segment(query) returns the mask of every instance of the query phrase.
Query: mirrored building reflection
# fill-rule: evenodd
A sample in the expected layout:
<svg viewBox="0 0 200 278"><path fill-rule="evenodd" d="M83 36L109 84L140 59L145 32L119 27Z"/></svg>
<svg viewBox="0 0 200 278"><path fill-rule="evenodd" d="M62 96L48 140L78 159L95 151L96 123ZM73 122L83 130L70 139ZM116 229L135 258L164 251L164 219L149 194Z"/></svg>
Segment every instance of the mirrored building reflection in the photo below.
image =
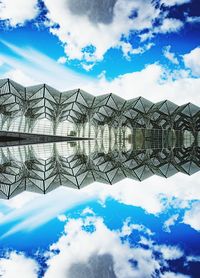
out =
<svg viewBox="0 0 200 278"><path fill-rule="evenodd" d="M113 184L125 178L141 181L153 175L157 175L167 178L179 172L190 175L198 171L200 166L200 108L193 104L189 103L179 106L167 100L155 103L140 97L130 100L126 100L113 94L106 94L95 97L80 89L63 92L60 92L45 84L33 86L26 88L8 79L2 79L0 83L0 198L10 198L26 190L41 193L46 193L60 186L70 187L79 189L94 182L99 182L107 184Z"/></svg>
<svg viewBox="0 0 200 278"><path fill-rule="evenodd" d="M125 178L129 178L138 181L142 181L153 175L157 175L166 179L179 172L189 175L199 171L200 163L200 146L194 145L189 147L173 148L160 148L147 146L147 148L133 148L133 145L126 143L118 148L99 145L96 141L76 141L72 142L66 142L7 147L0 148L0 177L1 181L0 188L0 198L9 198L14 196L25 190L40 193L46 193L60 186L75 188L79 189L92 183L97 182L108 184L113 184Z"/></svg>

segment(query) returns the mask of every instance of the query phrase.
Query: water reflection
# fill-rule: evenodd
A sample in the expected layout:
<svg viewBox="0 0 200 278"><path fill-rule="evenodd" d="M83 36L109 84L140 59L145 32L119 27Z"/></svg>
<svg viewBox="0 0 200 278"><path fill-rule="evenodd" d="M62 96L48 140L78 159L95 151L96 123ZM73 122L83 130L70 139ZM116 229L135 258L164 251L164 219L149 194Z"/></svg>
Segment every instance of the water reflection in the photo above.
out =
<svg viewBox="0 0 200 278"><path fill-rule="evenodd" d="M119 144L114 144L108 140L75 141L71 142L64 142L18 146L6 147L0 148L0 176L1 180L0 187L0 198L10 198L24 191L28 191L42 193L47 193L60 186L75 188L79 189L94 182L98 182L108 184L113 184L125 178L142 181L153 175L156 175L167 178L179 172L190 175L198 171L200 166L200 148L196 141L188 141L187 137L183 141L178 140L174 141L172 136L167 135L170 140L164 141L159 139L159 136L153 136L151 131L151 140L142 141L138 140L132 142L128 140L121 140Z"/></svg>
<svg viewBox="0 0 200 278"><path fill-rule="evenodd" d="M149 133L145 130L145 140L141 140L141 135L144 131L140 130L136 132L135 140L123 140L116 142L107 139L99 140L64 142L4 147L0 149L1 164L0 168L1 186L1 198L12 198L8 201L1 200L0 237L1 242L0 273L8 273L16 264L22 273L26 273L27 266L30 277L45 278L59 277L132 278L170 278L174 277L185 278L191 277L198 278L200 263L199 245L200 241L200 226L199 181L200 171L197 175L189 176L200 170L200 149L198 140L191 140L190 136L176 136L176 141L171 134L160 138L157 131ZM30 191L38 193L49 193L45 195L33 194L23 191ZM115 184L112 188L107 184ZM128 183L126 178L130 178ZM138 181L143 181L141 185ZM78 188L82 190L72 190Z"/></svg>

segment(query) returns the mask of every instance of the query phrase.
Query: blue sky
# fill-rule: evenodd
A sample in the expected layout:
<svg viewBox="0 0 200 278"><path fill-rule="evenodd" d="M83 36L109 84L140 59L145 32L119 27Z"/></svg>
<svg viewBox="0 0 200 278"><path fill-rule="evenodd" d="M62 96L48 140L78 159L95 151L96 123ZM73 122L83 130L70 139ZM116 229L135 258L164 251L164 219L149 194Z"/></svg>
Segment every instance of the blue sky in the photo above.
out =
<svg viewBox="0 0 200 278"><path fill-rule="evenodd" d="M110 6L110 13L106 12L105 8L100 1L84 1L80 9L79 1L60 1L55 5L51 0L43 1L31 0L24 6L23 1L13 3L8 0L1 3L1 41L6 41L24 50L32 48L38 53L42 53L60 64L73 71L74 75L81 74L84 80L85 75L99 80L104 75L110 81L128 73L141 72L147 65L158 64L169 71L178 70L191 71L187 74L194 73L194 65L184 61L184 55L197 48L197 60L199 56L199 12L198 1L181 0L159 1L107 1L107 5ZM32 82L42 82L37 76L33 75L12 61L18 53L11 52L9 48L1 43L1 75L11 75L18 71L18 79L26 85ZM51 81L55 87L56 82ZM83 13L87 8L87 14ZM7 54L10 58L9 62Z"/></svg>
<svg viewBox="0 0 200 278"><path fill-rule="evenodd" d="M44 82L60 90L81 88L95 95L111 92L128 99L141 95L155 102L166 98L180 104L192 102L200 106L199 90L200 86L200 11L199 0L109 0L105 1L73 0L0 0L0 78L10 78L26 86ZM44 196L26 192L8 201L0 201L0 277L13 278L18 270L24 278L41 277L49 278L60 277L79 278L78 273L92 273L95 268L95 261L101 266L109 266L110 272L108 277L130 278L137 277L157 277L172 278L197 277L200 266L200 253L198 247L200 243L200 209L199 172L190 177L178 174L166 180L154 176L141 183L130 180L124 180L111 187L95 183L80 191L64 188L60 188ZM103 275L97 272L97 278Z"/></svg>

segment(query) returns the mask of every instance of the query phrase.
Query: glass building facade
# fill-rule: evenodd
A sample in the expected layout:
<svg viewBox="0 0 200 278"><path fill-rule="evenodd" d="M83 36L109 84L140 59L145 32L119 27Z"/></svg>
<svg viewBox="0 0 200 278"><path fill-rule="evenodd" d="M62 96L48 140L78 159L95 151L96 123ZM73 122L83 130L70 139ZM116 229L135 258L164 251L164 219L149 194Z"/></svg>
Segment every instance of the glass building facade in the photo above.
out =
<svg viewBox="0 0 200 278"><path fill-rule="evenodd" d="M179 172L190 175L200 170L200 147L195 145L189 147L173 148L151 147L148 145L144 148L130 148L126 146L111 151L107 151L94 142L84 141L76 142L63 142L47 144L40 144L0 148L0 198L10 198L26 190L39 193L47 193L60 186L64 186L79 189L94 182L98 182L106 184L113 184L125 178L142 181L153 175L157 175L166 178L168 178Z"/></svg>
<svg viewBox="0 0 200 278"><path fill-rule="evenodd" d="M42 193L46 193L61 185L74 188L81 188L96 181L108 184L113 184L125 178L129 178L141 181L153 175L169 177L179 172L191 175L200 169L200 108L193 104L189 103L179 106L167 100L155 103L140 97L127 100L113 94L106 94L95 97L80 89L63 92L60 92L45 84L25 88L9 79L2 79L0 83L0 198L10 198L25 190Z"/></svg>
<svg viewBox="0 0 200 278"><path fill-rule="evenodd" d="M191 103L179 106L167 100L155 103L140 97L126 101L120 97L113 94L106 94L95 97L80 89L63 92L60 92L53 88L45 84L28 87L24 87L9 79L4 79L0 81L0 130L33 133L60 135L66 136L69 135L81 137L90 137L95 138L104 136L104 132L116 139L126 133L132 134L134 129L156 129L182 131L187 130L196 136L200 128L200 108Z"/></svg>

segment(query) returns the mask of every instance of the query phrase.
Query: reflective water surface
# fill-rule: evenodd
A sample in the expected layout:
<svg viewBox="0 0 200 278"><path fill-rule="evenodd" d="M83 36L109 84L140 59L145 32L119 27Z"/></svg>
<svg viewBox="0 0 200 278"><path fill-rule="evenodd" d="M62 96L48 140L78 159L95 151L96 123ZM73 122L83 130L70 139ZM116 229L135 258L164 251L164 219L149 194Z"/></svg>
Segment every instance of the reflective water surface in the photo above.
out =
<svg viewBox="0 0 200 278"><path fill-rule="evenodd" d="M0 186L2 198L9 198L14 196L25 190L40 193L46 193L60 186L70 187L79 189L92 183L97 182L108 184L113 184L127 178L142 181L154 175L156 175L167 178L172 176L179 172L190 175L198 171L200 166L200 147L194 143L185 147L185 145L175 146L171 145L163 146L162 142L146 142L141 145L136 146L127 141L123 141L122 144L113 145L107 141L79 141L45 144L5 147L0 149L1 155L1 182Z"/></svg>

